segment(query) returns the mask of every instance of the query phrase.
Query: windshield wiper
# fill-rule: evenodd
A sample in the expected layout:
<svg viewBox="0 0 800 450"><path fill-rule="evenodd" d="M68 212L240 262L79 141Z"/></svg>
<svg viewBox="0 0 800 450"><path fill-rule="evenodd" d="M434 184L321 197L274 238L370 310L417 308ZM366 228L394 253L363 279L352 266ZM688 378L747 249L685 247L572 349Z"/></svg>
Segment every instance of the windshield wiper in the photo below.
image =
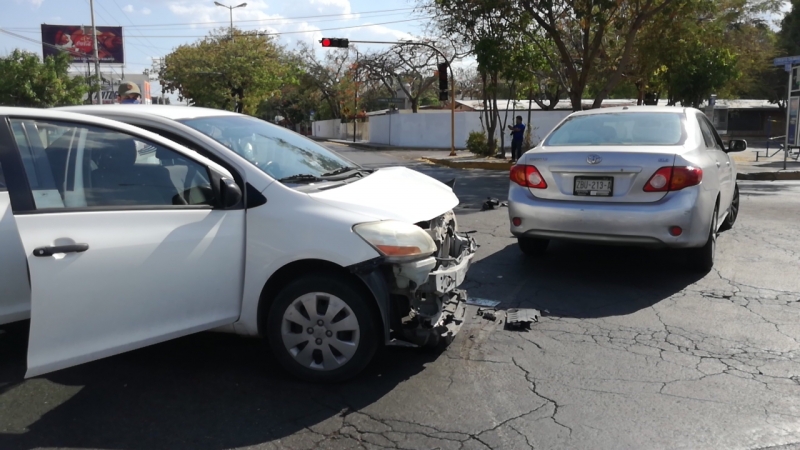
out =
<svg viewBox="0 0 800 450"><path fill-rule="evenodd" d="M309 174L298 174L286 177L277 180L280 182L307 182L320 181L324 181L323 179L313 175Z"/></svg>
<svg viewBox="0 0 800 450"><path fill-rule="evenodd" d="M345 166L344 167L325 173L324 173L320 176L324 177L333 176L353 171L359 171L361 170L357 167L353 167Z"/></svg>

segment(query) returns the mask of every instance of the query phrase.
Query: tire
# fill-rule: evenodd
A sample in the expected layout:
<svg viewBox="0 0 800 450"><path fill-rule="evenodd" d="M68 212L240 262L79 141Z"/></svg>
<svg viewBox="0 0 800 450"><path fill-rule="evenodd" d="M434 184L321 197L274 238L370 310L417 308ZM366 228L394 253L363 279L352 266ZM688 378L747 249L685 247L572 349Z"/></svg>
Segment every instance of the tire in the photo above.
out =
<svg viewBox="0 0 800 450"><path fill-rule="evenodd" d="M688 253L690 266L698 272L707 273L713 268L715 260L716 246L717 237L718 215L719 205L716 205L714 209L710 228L707 241L704 246L697 248L689 249Z"/></svg>
<svg viewBox="0 0 800 450"><path fill-rule="evenodd" d="M378 325L370 303L374 300L351 282L345 279L331 275L307 275L299 278L288 284L275 298L269 310L266 335L276 358L286 371L303 380L318 383L342 382L356 376L370 363L379 346Z"/></svg>
<svg viewBox="0 0 800 450"><path fill-rule="evenodd" d="M739 213L739 191L738 184L736 184L731 204L729 207L727 215L725 219L722 223L720 228L720 232L727 231L731 229L735 223Z"/></svg>
<svg viewBox="0 0 800 450"><path fill-rule="evenodd" d="M518 244L520 249L525 255L533 257L537 257L542 256L545 252L549 244L549 239L534 238L526 237L518 237Z"/></svg>

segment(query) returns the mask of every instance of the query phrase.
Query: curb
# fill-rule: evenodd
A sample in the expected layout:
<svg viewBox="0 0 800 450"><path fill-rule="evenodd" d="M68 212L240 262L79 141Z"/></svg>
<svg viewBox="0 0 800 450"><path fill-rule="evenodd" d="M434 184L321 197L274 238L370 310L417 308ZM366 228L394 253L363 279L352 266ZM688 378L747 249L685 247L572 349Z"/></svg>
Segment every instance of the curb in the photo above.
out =
<svg viewBox="0 0 800 450"><path fill-rule="evenodd" d="M737 180L747 180L770 181L777 181L800 180L800 171L794 171L790 172L766 172L744 173L737 173Z"/></svg>
<svg viewBox="0 0 800 450"><path fill-rule="evenodd" d="M471 161L462 161L424 157L420 160L434 164L453 168L466 169L478 169L502 171L509 171L513 164L509 162L493 162ZM737 173L737 180L766 181L783 181L800 180L800 171L773 171L770 172Z"/></svg>

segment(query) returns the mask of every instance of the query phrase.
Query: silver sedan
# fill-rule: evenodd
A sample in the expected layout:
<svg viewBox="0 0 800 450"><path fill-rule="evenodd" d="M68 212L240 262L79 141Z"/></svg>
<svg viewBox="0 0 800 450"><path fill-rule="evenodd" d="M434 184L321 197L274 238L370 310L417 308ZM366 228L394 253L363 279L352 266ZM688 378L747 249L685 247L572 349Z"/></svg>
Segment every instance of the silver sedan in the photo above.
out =
<svg viewBox="0 0 800 450"><path fill-rule="evenodd" d="M717 233L734 225L739 209L739 194L736 182L736 165L728 153L744 151L748 145L742 140L731 140L726 147L711 123L702 112L691 108L663 107L623 107L577 112L564 119L537 147L526 152L510 170L509 211L511 231L517 238L522 252L533 256L543 254L551 239L558 239L611 244L677 248L686 249L693 267L706 272L713 267Z"/></svg>

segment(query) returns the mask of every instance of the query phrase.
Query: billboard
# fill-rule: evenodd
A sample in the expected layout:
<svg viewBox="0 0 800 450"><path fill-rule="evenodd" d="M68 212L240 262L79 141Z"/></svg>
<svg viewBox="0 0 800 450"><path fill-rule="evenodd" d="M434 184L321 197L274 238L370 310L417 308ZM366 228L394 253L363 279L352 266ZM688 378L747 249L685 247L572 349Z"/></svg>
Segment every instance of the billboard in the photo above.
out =
<svg viewBox="0 0 800 450"><path fill-rule="evenodd" d="M789 120L787 128L788 145L792 147L800 145L797 140L798 134L798 119L800 116L800 97L791 97L788 106L789 110Z"/></svg>
<svg viewBox="0 0 800 450"><path fill-rule="evenodd" d="M92 28L87 26L53 25L42 24L41 28L43 47L43 57L54 55L62 51L68 52L72 57L72 63L80 63L93 62ZM124 64L123 37L122 27L97 26L98 56L100 64Z"/></svg>

